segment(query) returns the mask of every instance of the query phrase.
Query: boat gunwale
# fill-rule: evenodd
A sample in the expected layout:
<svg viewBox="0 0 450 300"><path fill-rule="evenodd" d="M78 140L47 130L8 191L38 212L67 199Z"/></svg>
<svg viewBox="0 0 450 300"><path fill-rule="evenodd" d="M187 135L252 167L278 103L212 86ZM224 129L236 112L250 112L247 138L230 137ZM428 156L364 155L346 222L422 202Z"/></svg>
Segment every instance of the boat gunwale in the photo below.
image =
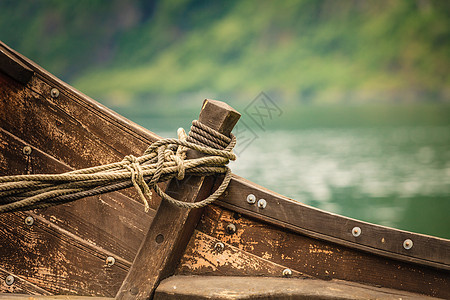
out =
<svg viewBox="0 0 450 300"><path fill-rule="evenodd" d="M401 261L419 264L449 271L450 267L450 240L443 238L421 234L370 223L336 214L313 207L274 192L237 175L234 174L226 194L221 196L215 204L231 210L266 222L270 224L288 229L294 232L347 247L356 249ZM250 205L246 200L247 194L254 194L257 199L264 199L268 202L266 208L260 208L256 205ZM350 231L355 227L363 228L360 237L369 236L362 240L358 237L354 237ZM410 238L413 242L413 247L408 250L404 249L402 242ZM438 247L438 249L434 248L427 252L430 249L418 248L422 246L430 247L430 243ZM324 219L328 219L334 226L320 222ZM384 238L384 249L377 241ZM343 226L348 230L339 232L339 226ZM311 222L315 218L320 221ZM432 258L433 254L439 258ZM392 240L398 243L387 242Z"/></svg>
<svg viewBox="0 0 450 300"><path fill-rule="evenodd" d="M244 188L236 193L228 192L218 200L216 204L251 217L298 233L344 246L387 257L398 260L429 266L440 269L450 270L450 257L444 253L450 253L450 240L446 239L397 229L374 224L327 212L304 204L267 189L234 174L230 186L243 184ZM59 88L61 93L70 93L72 99L99 117L107 121L112 125L131 134L144 142L155 141L161 138L158 135L127 119L82 93L56 77L32 61L10 48L0 40L0 49L5 51L17 60L33 70L34 74L27 85L32 91L36 80L35 76L44 82L49 93L51 88ZM382 248L372 243L357 241L351 234L350 230L338 235L335 227L312 228L307 225L314 217L324 217L333 220L341 225L349 225L350 229L358 225L364 227L363 233L370 231L376 232L384 231L387 236L403 236L414 241L413 250L408 252L400 245L395 249ZM424 251L417 251L417 245L431 243L439 245L439 259L434 259ZM253 193L268 201L268 208L260 209L255 205L251 206L246 201L247 193ZM279 212L285 212L289 209L310 216L301 223L298 222L299 218L285 213L278 213L270 207L276 202Z"/></svg>

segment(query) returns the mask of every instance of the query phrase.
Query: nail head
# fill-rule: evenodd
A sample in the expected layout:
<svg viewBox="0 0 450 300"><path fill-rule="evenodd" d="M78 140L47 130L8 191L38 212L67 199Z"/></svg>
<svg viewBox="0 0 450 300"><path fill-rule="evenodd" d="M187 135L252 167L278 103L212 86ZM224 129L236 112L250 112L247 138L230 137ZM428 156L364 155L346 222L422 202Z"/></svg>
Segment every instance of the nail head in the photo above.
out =
<svg viewBox="0 0 450 300"><path fill-rule="evenodd" d="M225 247L225 246L222 242L218 242L214 245L214 249L219 253L223 252L223 251Z"/></svg>
<svg viewBox="0 0 450 300"><path fill-rule="evenodd" d="M412 248L413 246L413 241L410 239L406 239L405 241L404 239L403 245L404 249L408 250Z"/></svg>
<svg viewBox="0 0 450 300"><path fill-rule="evenodd" d="M258 202L258 208L264 209L267 205L267 201L264 199L260 199Z"/></svg>
<svg viewBox="0 0 450 300"><path fill-rule="evenodd" d="M234 234L236 231L236 227L235 225L230 223L231 224L228 224L226 228L226 232L229 234Z"/></svg>
<svg viewBox="0 0 450 300"><path fill-rule="evenodd" d="M291 277L292 275L292 270L288 268L284 269L282 273L283 277Z"/></svg>
<svg viewBox="0 0 450 300"><path fill-rule="evenodd" d="M352 230L352 234L355 238L356 237L360 236L361 232L362 232L360 227L354 227Z"/></svg>
<svg viewBox="0 0 450 300"><path fill-rule="evenodd" d="M34 223L34 218L30 216L29 216L25 218L25 224L29 226L33 225Z"/></svg>
<svg viewBox="0 0 450 300"><path fill-rule="evenodd" d="M30 155L32 151L32 148L29 146L24 146L23 149L23 154L28 155Z"/></svg>
<svg viewBox="0 0 450 300"><path fill-rule="evenodd" d="M56 88L52 88L50 93L52 98L56 98L58 97L60 93L58 89Z"/></svg>
<svg viewBox="0 0 450 300"><path fill-rule="evenodd" d="M13 276L12 275L8 275L5 279L5 283L9 286L11 286L14 282L15 280Z"/></svg>
<svg viewBox="0 0 450 300"><path fill-rule="evenodd" d="M253 194L249 194L247 197L247 201L249 204L253 204L256 203L256 196Z"/></svg>
<svg viewBox="0 0 450 300"><path fill-rule="evenodd" d="M110 256L106 258L106 262L107 266L113 266L115 263L115 258L111 256Z"/></svg>

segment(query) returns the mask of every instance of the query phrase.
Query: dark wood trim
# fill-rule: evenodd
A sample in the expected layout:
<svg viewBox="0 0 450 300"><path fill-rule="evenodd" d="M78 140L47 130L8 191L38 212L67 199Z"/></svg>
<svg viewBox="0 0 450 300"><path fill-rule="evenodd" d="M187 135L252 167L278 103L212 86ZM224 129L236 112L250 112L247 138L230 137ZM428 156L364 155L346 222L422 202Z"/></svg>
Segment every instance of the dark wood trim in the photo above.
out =
<svg viewBox="0 0 450 300"><path fill-rule="evenodd" d="M29 68L21 62L15 59L11 56L5 51L0 48L0 71L6 74L15 80L25 85L32 77L34 72Z"/></svg>
<svg viewBox="0 0 450 300"><path fill-rule="evenodd" d="M151 298L160 280L172 275L179 260L185 248L202 213L202 209L194 209L190 210L173 206L166 201L162 201L130 270L119 291L116 298L121 299L146 299ZM241 115L225 103L212 100L205 100L198 121L228 136ZM171 180L166 191L169 195L186 202L196 202L206 198L214 185L214 177L190 177L179 182L175 179ZM191 152L191 157L196 154Z"/></svg>
<svg viewBox="0 0 450 300"><path fill-rule="evenodd" d="M217 204L232 210L252 217L305 235L345 246L362 250L398 260L416 263L450 271L450 240L404 231L364 222L323 211L306 205L278 194L238 176L234 175L225 195L221 197ZM246 198L248 194L254 194L258 200L262 198L267 201L267 206L263 209L258 208L256 204L251 205L247 203ZM412 239L413 247L407 250L402 247L404 239ZM352 232L353 227L360 227L362 232L359 237L353 237Z"/></svg>

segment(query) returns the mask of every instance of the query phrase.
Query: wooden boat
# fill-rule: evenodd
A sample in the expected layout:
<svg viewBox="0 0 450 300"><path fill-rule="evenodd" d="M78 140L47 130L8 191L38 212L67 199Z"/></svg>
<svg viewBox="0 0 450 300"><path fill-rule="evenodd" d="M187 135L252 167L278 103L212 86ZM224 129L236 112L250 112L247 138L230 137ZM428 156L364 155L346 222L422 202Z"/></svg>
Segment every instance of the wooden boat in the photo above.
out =
<svg viewBox="0 0 450 300"><path fill-rule="evenodd" d="M43 209L0 214L0 299L76 299L88 297L99 299L116 297L122 299L363 299L369 298L398 299L437 297L450 299L450 240L408 232L367 223L326 212L303 204L266 189L234 174L226 192L214 203L202 209L189 210L175 207L155 196L150 204L151 210L146 213L134 190L130 188ZM56 173L119 161L129 154L138 156L160 137L115 113L56 78L28 59L0 43L0 175ZM194 201L206 197L219 182L209 176L159 184L171 194L185 201ZM199 121L228 135L240 115L226 104L206 100Z"/></svg>

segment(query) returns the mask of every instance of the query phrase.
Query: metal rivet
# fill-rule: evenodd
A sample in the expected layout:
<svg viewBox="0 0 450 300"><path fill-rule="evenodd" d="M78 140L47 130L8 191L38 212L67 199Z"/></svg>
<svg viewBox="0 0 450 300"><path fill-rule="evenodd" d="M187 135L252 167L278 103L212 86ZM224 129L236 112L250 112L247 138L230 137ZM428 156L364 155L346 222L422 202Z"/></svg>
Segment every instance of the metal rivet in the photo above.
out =
<svg viewBox="0 0 450 300"><path fill-rule="evenodd" d="M214 246L214 250L215 250L219 253L220 253L224 250L225 246L222 242L217 242Z"/></svg>
<svg viewBox="0 0 450 300"><path fill-rule="evenodd" d="M29 216L25 218L25 224L30 226L33 225L34 221L34 218L30 216Z"/></svg>
<svg viewBox="0 0 450 300"><path fill-rule="evenodd" d="M407 250L411 249L413 246L413 241L410 239L406 239L403 243L403 247Z"/></svg>
<svg viewBox="0 0 450 300"><path fill-rule="evenodd" d="M283 277L291 277L292 275L292 270L288 268L284 269L282 273Z"/></svg>
<svg viewBox="0 0 450 300"><path fill-rule="evenodd" d="M52 98L56 98L58 97L60 93L58 89L56 88L52 88L50 93Z"/></svg>
<svg viewBox="0 0 450 300"><path fill-rule="evenodd" d="M23 149L23 154L28 155L30 155L32 151L32 148L29 146L24 146Z"/></svg>
<svg viewBox="0 0 450 300"><path fill-rule="evenodd" d="M159 244L163 242L164 241L164 237L163 234L158 234L155 239L155 241Z"/></svg>
<svg viewBox="0 0 450 300"><path fill-rule="evenodd" d="M106 262L107 266L113 266L115 263L115 258L111 256L110 256L106 258Z"/></svg>
<svg viewBox="0 0 450 300"><path fill-rule="evenodd" d="M229 234L234 234L236 231L236 227L235 225L230 223L231 224L228 224L226 228L226 232Z"/></svg>
<svg viewBox="0 0 450 300"><path fill-rule="evenodd" d="M352 230L352 234L355 238L356 237L360 236L361 232L361 228L359 227L354 227Z"/></svg>
<svg viewBox="0 0 450 300"><path fill-rule="evenodd" d="M13 276L12 275L8 275L5 279L5 281L6 285L11 286L14 282L15 280Z"/></svg>
<svg viewBox="0 0 450 300"><path fill-rule="evenodd" d="M247 201L249 204L253 204L256 203L256 196L253 194L249 194L247 197Z"/></svg>
<svg viewBox="0 0 450 300"><path fill-rule="evenodd" d="M264 199L260 199L257 204L258 208L264 209L267 205L267 201Z"/></svg>

